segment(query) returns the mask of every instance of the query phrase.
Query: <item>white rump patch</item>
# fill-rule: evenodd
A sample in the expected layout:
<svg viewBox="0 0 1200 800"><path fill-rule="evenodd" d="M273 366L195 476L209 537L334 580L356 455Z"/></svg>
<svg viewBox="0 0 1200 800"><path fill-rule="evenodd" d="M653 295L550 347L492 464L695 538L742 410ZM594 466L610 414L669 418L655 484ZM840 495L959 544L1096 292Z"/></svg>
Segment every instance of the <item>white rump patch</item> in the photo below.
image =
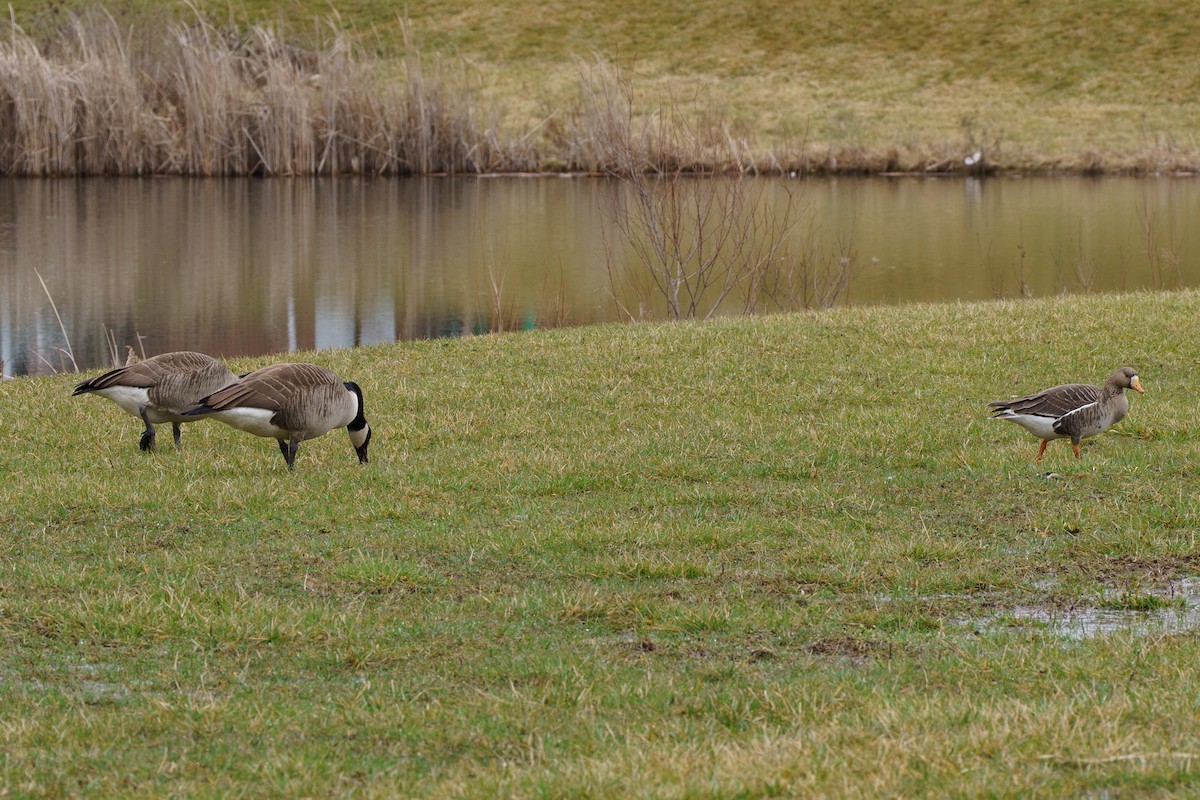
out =
<svg viewBox="0 0 1200 800"><path fill-rule="evenodd" d="M149 404L148 395L148 389L114 385L94 392L93 393L110 400L119 406L125 412L135 417L140 417L140 409Z"/></svg>
<svg viewBox="0 0 1200 800"><path fill-rule="evenodd" d="M996 418L1009 420L1019 425L1031 433L1043 439L1050 439L1063 438L1063 435L1054 430L1055 418L1046 416L1027 414L1021 414L1006 410L1006 412Z"/></svg>
<svg viewBox="0 0 1200 800"><path fill-rule="evenodd" d="M266 409L244 407L217 411L209 416L235 428L264 438L288 439L289 435L287 431L271 423L276 412Z"/></svg>

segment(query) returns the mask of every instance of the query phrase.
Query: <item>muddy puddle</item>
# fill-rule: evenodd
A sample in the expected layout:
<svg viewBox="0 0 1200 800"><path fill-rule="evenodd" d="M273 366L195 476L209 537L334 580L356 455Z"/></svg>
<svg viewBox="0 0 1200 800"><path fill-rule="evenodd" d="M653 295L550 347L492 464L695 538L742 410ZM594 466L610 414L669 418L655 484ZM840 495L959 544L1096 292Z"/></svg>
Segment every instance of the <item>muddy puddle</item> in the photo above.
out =
<svg viewBox="0 0 1200 800"><path fill-rule="evenodd" d="M1040 630L1049 635L1071 640L1080 640L1112 634L1127 633L1142 635L1172 634L1200 630L1200 576L1171 582L1165 589L1107 590L1089 603L1065 609L1028 605L1019 606L970 621L969 625L980 632L1006 627Z"/></svg>

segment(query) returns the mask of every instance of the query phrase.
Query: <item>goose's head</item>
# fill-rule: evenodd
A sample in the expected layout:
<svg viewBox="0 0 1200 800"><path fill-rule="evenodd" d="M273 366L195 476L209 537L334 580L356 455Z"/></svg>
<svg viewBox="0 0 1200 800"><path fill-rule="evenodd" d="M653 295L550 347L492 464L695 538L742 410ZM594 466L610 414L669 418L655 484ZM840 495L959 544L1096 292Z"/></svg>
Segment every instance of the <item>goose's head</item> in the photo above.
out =
<svg viewBox="0 0 1200 800"><path fill-rule="evenodd" d="M1122 367L1113 373L1109 379L1109 383L1114 384L1117 388L1122 389L1130 388L1139 393L1144 395L1144 390L1136 370L1131 367Z"/></svg>

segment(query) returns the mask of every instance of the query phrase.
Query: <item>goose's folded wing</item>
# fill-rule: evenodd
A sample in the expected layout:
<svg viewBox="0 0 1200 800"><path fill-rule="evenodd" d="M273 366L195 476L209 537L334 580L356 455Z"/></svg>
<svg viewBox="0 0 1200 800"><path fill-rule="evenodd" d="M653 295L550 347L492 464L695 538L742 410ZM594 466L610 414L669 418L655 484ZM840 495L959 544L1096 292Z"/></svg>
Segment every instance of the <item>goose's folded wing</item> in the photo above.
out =
<svg viewBox="0 0 1200 800"><path fill-rule="evenodd" d="M1086 384L1069 384L1054 387L1030 396L1009 401L1000 401L988 404L998 414L1010 411L1015 414L1042 416L1053 418L1058 418L1079 408L1097 401L1100 391L1097 387Z"/></svg>

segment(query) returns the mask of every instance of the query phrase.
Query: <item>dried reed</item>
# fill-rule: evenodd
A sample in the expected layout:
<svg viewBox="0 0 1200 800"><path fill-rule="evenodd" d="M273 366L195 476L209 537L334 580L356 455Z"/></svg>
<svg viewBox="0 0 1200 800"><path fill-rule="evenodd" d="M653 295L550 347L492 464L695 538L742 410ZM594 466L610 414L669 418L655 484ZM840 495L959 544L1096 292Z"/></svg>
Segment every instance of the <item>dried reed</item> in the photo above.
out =
<svg viewBox="0 0 1200 800"><path fill-rule="evenodd" d="M425 68L407 25L401 22L407 47L399 82L387 62L363 56L344 32L334 31L324 48L308 50L287 44L273 28L219 29L200 18L190 23L166 22L138 32L137 42L109 15L75 17L43 48L14 23L0 49L0 172L24 176L160 174L211 175L476 172L510 168L529 169L533 162L532 146L507 142L494 125L484 128L477 122L486 116L446 70Z"/></svg>
<svg viewBox="0 0 1200 800"><path fill-rule="evenodd" d="M755 174L763 163L776 172L803 158L755 152L748 137L712 110L671 100L635 111L632 81L600 56L579 65L579 102L522 128L507 128L498 110L485 108L462 71L424 60L408 22L398 20L405 55L397 64L368 54L332 21L319 47L304 48L291 44L273 27L218 28L201 17L186 23L155 17L131 32L105 12L70 18L41 46L13 22L0 46L0 172L26 176L178 174L210 176L232 175L401 174L516 172L559 168L594 173L621 171Z"/></svg>
<svg viewBox="0 0 1200 800"><path fill-rule="evenodd" d="M54 347L59 354L61 368L65 371L64 355L70 362L72 371L78 372L79 368L75 358L68 334L56 304L46 284L39 271L35 269L35 273L47 297L55 316L66 347ZM34 354L54 372L54 366L38 352Z"/></svg>
<svg viewBox="0 0 1200 800"><path fill-rule="evenodd" d="M509 120L479 98L465 68L423 58L409 23L397 20L404 56L397 62L368 53L336 18L318 30L317 45L298 47L272 26L214 26L200 14L184 22L153 12L124 26L104 11L66 18L43 38L35 39L13 22L0 45L0 172L11 175L262 175L407 174L559 171L602 173L631 169L660 173L815 174L892 172L986 174L1004 169L1097 172L1111 170L1147 173L1195 169L1195 149L1164 135L1148 134L1137 152L1102 155L1091 150L1064 161L1002 146L1000 134L968 114L953 141L915 141L868 146L857 142L852 114L843 135L821 142L788 134L767 148L701 97L634 98L631 79L599 55L578 62L578 96L536 120Z"/></svg>

